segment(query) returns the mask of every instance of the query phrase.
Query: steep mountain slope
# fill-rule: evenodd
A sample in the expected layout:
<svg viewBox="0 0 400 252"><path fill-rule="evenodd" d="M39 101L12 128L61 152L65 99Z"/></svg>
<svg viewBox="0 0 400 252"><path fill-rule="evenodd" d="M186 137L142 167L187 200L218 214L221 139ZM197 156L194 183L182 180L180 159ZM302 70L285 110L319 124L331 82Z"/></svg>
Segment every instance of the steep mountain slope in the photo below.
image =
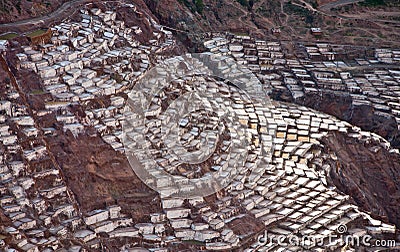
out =
<svg viewBox="0 0 400 252"><path fill-rule="evenodd" d="M400 227L400 217L398 209L400 202L400 160L398 154L391 153L382 146L379 141L373 140L366 141L350 138L344 134L336 133L332 133L322 141L325 146L323 152L331 155L326 161L332 167L330 174L331 183L344 193L351 196L358 206L371 213L375 216L386 219Z"/></svg>
<svg viewBox="0 0 400 252"><path fill-rule="evenodd" d="M64 0L43 0L39 1L25 0L0 0L0 23L6 23L25 19L40 16L45 15L53 11L59 7L63 3L68 1Z"/></svg>

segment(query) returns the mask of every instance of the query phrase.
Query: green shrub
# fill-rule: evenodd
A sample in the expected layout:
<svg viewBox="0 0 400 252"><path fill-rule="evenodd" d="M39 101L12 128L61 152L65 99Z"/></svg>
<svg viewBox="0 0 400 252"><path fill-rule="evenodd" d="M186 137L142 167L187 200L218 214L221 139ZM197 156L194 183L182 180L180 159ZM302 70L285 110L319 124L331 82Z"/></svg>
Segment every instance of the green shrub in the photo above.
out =
<svg viewBox="0 0 400 252"><path fill-rule="evenodd" d="M202 13L204 9L204 5L203 0L178 0L179 2L183 4L193 12L197 12L201 14L203 14Z"/></svg>
<svg viewBox="0 0 400 252"><path fill-rule="evenodd" d="M204 4L202 0L194 0L194 2L197 12L201 14L203 12L204 8Z"/></svg>
<svg viewBox="0 0 400 252"><path fill-rule="evenodd" d="M249 3L248 0L237 0L241 5L245 7L249 7Z"/></svg>
<svg viewBox="0 0 400 252"><path fill-rule="evenodd" d="M383 0L364 0L364 1L360 3L363 6L382 6L386 5L385 1Z"/></svg>

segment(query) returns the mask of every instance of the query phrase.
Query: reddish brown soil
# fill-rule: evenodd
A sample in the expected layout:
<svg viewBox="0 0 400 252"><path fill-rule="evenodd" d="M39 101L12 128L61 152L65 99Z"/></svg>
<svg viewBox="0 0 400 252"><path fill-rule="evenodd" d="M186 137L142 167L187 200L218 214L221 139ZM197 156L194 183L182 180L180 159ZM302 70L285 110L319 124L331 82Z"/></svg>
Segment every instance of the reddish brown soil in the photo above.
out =
<svg viewBox="0 0 400 252"><path fill-rule="evenodd" d="M115 151L97 135L93 136L94 130L88 129L88 133L79 135L76 139L71 133L62 134L61 132L55 137L50 137L46 138L52 152L55 156L62 169L67 180L68 185L75 194L78 201L83 211L89 211L96 208L100 208L118 203L123 207L125 212L133 213L134 217L140 218L160 209L160 203L157 193L145 186L135 174L131 168L128 161L124 155Z"/></svg>
<svg viewBox="0 0 400 252"><path fill-rule="evenodd" d="M236 219L227 224L228 227L233 230L235 234L240 235L249 236L261 231L265 225L260 221L249 215L247 215L239 219Z"/></svg>
<svg viewBox="0 0 400 252"><path fill-rule="evenodd" d="M4 226L8 225L12 225L12 221L6 216L4 214L2 210L0 210L0 223Z"/></svg>

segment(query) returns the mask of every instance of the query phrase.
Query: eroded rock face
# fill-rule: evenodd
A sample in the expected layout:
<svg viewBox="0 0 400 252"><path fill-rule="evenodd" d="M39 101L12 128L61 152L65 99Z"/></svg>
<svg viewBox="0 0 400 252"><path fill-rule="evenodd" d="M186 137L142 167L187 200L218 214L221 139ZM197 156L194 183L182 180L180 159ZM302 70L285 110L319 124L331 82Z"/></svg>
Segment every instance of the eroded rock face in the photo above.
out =
<svg viewBox="0 0 400 252"><path fill-rule="evenodd" d="M377 141L368 141L358 140L341 133L331 133L321 141L325 145L323 152L329 153L330 157L326 161L331 167L329 174L330 183L331 183L344 193L351 196L358 206L365 210L382 219L386 219L400 227L400 157L397 153L390 152Z"/></svg>

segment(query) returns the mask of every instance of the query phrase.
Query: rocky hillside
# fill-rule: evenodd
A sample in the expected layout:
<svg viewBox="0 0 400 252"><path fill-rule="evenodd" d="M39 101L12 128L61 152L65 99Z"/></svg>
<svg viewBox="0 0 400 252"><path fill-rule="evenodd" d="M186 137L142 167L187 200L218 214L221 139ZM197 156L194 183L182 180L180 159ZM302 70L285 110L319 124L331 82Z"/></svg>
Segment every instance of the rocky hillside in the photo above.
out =
<svg viewBox="0 0 400 252"><path fill-rule="evenodd" d="M66 0L42 0L38 1L26 0L0 0L0 23L6 23L25 19L35 17L42 16L47 14L58 8L62 3L66 2Z"/></svg>
<svg viewBox="0 0 400 252"><path fill-rule="evenodd" d="M379 140L374 140L356 139L341 133L332 133L322 141L325 146L323 152L328 154L324 164L328 164L331 168L329 172L330 183L335 186L344 193L351 196L355 203L366 211L371 212L374 216L393 223L400 227L400 217L398 209L400 202L400 162L399 155L394 153L390 153Z"/></svg>
<svg viewBox="0 0 400 252"><path fill-rule="evenodd" d="M331 0L295 0L291 1L275 0L236 0L232 1L224 0L215 1L211 0L125 0L126 3L133 3L150 15L154 15L159 19L160 23L190 33L191 35L209 31L232 31L238 33L249 33L261 38L310 41L328 41L340 43L347 43L361 45L379 44L388 46L397 45L400 40L400 34L396 26L399 22L393 19L400 8L398 5L372 5L368 1L346 5L337 5ZM0 23L6 23L36 17L43 16L45 20L40 20L41 26L46 26L49 22L47 14L55 10L64 2L68 2L68 5L77 3L81 4L94 1L75 0L39 1L19 0L15 2L8 0L1 0L0 5ZM310 27L320 27L324 33L318 37L313 36L310 31ZM61 20L77 9L72 8L57 14ZM280 32L272 33L274 28ZM377 1L385 3L389 1ZM56 22L52 18L51 23ZM98 0L93 2L102 3ZM1 33L5 31L0 28Z"/></svg>
<svg viewBox="0 0 400 252"><path fill-rule="evenodd" d="M158 1L144 0L152 11L159 19L161 23L186 31L204 32L211 31L232 31L249 33L264 37L265 32L270 33L271 28L280 25L280 14L282 6L281 2L277 0L269 1L250 1L244 0L236 1L218 0L220 1L204 0L198 0L194 1L186 0L156 0Z"/></svg>
<svg viewBox="0 0 400 252"><path fill-rule="evenodd" d="M357 13L350 16L340 10L334 13L330 11L330 7L326 12L324 6L330 6L333 0L297 0L293 1L273 0L236 0L232 1L224 0L213 1L209 0L144 0L153 13L157 16L161 23L178 29L195 33L210 31L231 31L239 33L249 33L262 38L310 41L327 41L341 43L348 43L360 45L370 45L371 43L389 45L398 44L400 34L395 25L388 25L385 18L381 20L374 15L368 13L380 11L382 17L394 15L400 7L391 7L357 4L346 5L346 11L355 9ZM320 27L324 33L317 38L310 33L310 27ZM272 33L272 28L279 28L279 33Z"/></svg>

